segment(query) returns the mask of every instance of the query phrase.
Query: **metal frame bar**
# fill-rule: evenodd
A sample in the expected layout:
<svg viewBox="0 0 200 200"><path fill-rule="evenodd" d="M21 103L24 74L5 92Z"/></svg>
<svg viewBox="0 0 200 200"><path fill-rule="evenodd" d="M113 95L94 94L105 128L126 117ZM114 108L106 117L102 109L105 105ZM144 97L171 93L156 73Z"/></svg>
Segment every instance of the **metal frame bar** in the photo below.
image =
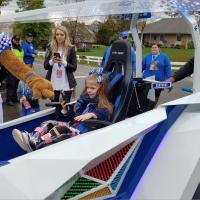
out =
<svg viewBox="0 0 200 200"><path fill-rule="evenodd" d="M181 11L180 13L183 17L183 18L187 23L189 26L191 32L194 45L195 50L194 53L194 68L193 85L193 92L200 92L200 58L200 37L199 28L196 20L194 15L191 13Z"/></svg>

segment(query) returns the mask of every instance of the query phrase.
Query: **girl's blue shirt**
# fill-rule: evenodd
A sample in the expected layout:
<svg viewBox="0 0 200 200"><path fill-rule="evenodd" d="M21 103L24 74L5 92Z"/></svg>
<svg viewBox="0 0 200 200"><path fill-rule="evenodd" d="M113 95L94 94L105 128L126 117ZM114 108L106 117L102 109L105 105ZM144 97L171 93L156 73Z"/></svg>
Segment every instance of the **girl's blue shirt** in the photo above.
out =
<svg viewBox="0 0 200 200"><path fill-rule="evenodd" d="M94 113L97 117L98 121L99 120L109 121L111 116L109 110L106 108L98 108L98 99L92 99L88 96L84 96L77 100L75 107L75 111L72 109L68 110L68 111L65 116L65 120L71 124L75 123L74 122L74 117L87 113ZM81 131L81 133L87 132L86 129L83 131L83 127L85 128L83 121L81 124L80 122L78 126L75 127Z"/></svg>
<svg viewBox="0 0 200 200"><path fill-rule="evenodd" d="M23 82L20 81L19 84L17 92L19 98L20 97L24 96L30 99L34 99L33 98L32 90L28 87L28 85Z"/></svg>

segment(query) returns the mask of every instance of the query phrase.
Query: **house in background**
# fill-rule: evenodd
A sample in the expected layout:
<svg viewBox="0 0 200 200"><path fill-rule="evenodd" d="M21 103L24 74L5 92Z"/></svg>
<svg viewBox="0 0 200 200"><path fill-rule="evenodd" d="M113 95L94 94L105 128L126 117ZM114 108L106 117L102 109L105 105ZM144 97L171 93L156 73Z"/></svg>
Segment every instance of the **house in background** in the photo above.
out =
<svg viewBox="0 0 200 200"><path fill-rule="evenodd" d="M96 38L94 33L90 28L90 26L86 25L82 27L81 26L81 30L79 30L76 36L75 43L77 49L81 51L85 51L93 48L93 44L96 43Z"/></svg>
<svg viewBox="0 0 200 200"><path fill-rule="evenodd" d="M148 23L144 29L143 36L143 44L146 46L150 46L155 43L159 43L162 47L166 47L187 48L193 48L193 46L191 34L188 26L186 22L181 18L170 18L166 19L163 19L153 23L149 24Z"/></svg>

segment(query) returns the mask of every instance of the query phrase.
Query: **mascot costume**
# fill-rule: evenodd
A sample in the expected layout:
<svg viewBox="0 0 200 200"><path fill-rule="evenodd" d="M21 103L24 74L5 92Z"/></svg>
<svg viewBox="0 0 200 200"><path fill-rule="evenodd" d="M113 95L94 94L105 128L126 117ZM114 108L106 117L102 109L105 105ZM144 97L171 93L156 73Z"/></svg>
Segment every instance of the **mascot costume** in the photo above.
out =
<svg viewBox="0 0 200 200"><path fill-rule="evenodd" d="M53 98L54 94L53 89L51 83L47 80L44 79L33 71L33 69L24 64L16 57L12 51L12 45L10 40L7 34L5 33L1 33L0 36L0 63L11 73L19 79L26 83L31 89L35 98ZM0 110L0 123L4 122L3 121L3 117L2 106L2 99L0 94L1 107Z"/></svg>

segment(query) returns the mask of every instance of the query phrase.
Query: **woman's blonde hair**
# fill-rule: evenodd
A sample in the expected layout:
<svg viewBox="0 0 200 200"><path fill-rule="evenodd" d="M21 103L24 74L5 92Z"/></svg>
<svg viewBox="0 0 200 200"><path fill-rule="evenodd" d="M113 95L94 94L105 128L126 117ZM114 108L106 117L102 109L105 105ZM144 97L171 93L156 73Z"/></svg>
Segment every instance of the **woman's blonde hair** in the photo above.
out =
<svg viewBox="0 0 200 200"><path fill-rule="evenodd" d="M111 115L113 112L113 106L111 102L110 103L108 99L109 91L110 91L108 87L108 81L105 74L102 75L103 79L102 83L98 83L97 81L98 77L98 74L97 73L93 73L95 74L91 74L86 80L85 83L85 87L81 95L82 96L87 95L87 91L86 84L87 81L91 81L95 83L100 84L100 88L99 88L97 96L98 98L98 108L107 108L109 111Z"/></svg>
<svg viewBox="0 0 200 200"><path fill-rule="evenodd" d="M58 48L58 45L56 39L56 34L57 30L58 30L62 31L65 35L65 40L63 45L62 50L64 54L65 58L67 58L68 52L69 47L74 47L74 45L72 45L70 41L68 32L66 28L67 27L62 26L58 26L54 28L52 32L52 39L50 43L50 49L52 53L52 55L53 57L53 53L56 52L57 52Z"/></svg>

